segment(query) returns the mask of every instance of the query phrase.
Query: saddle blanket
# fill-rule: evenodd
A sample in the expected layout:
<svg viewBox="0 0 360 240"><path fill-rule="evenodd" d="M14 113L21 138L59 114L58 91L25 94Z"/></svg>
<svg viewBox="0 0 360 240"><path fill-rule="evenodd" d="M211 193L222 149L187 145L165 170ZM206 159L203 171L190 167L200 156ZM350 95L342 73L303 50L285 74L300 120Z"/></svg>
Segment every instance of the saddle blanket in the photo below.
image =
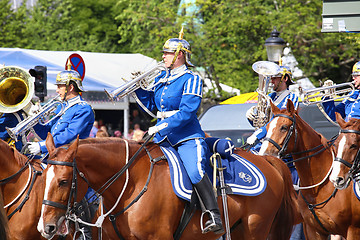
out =
<svg viewBox="0 0 360 240"><path fill-rule="evenodd" d="M357 184L354 180L353 185L353 190L355 194L359 201L360 201L360 191L359 184Z"/></svg>
<svg viewBox="0 0 360 240"><path fill-rule="evenodd" d="M229 159L222 159L222 163L224 170L224 176L225 184L231 188L232 194L248 196L256 196L261 194L266 189L267 183L264 175L254 164L236 154L232 154ZM175 149L170 146L165 147L160 147L167 158L169 165L172 185L174 191L178 197L187 201L190 201L192 192L192 184L179 156ZM209 162L209 169L205 170L211 180L212 178L212 170ZM216 186L220 186L218 182Z"/></svg>

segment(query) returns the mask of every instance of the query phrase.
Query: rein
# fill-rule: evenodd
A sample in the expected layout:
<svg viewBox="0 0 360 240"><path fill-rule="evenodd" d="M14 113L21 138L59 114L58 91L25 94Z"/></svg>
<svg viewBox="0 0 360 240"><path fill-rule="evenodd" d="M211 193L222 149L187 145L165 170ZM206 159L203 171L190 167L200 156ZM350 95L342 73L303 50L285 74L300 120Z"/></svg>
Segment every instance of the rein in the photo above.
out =
<svg viewBox="0 0 360 240"><path fill-rule="evenodd" d="M360 169L360 149L359 149L355 157L353 164L350 164L352 163L346 161L342 158L337 157L333 160L336 161L337 161L343 164L347 167L351 169L349 171L349 175L353 178L354 174L358 173ZM354 133L360 135L360 131L348 129L341 129L340 131L340 135L342 133Z"/></svg>
<svg viewBox="0 0 360 240"><path fill-rule="evenodd" d="M6 208L12 205L25 191L29 185L29 188L22 202L18 205L16 209L11 212L11 213L7 216L9 221L13 215L17 212L21 210L24 205L29 198L30 192L32 191L36 178L36 176L42 174L42 171L36 171L32 164L28 164L30 169L29 170L29 177L28 181L26 185L22 191L15 199L5 206L3 207ZM29 184L31 174L32 176L30 187ZM32 174L33 173L35 174Z"/></svg>

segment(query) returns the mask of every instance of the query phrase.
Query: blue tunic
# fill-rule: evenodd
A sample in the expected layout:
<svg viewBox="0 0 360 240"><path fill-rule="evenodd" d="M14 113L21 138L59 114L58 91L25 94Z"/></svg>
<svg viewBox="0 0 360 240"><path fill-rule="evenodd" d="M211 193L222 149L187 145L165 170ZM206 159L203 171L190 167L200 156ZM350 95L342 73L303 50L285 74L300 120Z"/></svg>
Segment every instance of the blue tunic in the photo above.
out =
<svg viewBox="0 0 360 240"><path fill-rule="evenodd" d="M165 112L169 111L178 110L178 112L171 116L162 120L158 118L156 126L165 123L169 125L159 132L154 139L157 143L162 141L166 138L173 145L175 145L182 141L197 138L204 138L205 136L196 115L201 103L202 97L202 89L203 85L202 80L199 76L194 74L184 65L173 70L172 70L167 78L165 78L165 70L159 77L155 79L155 83L161 82L152 90L148 92L140 89L135 92L143 104L151 111L155 109L161 112Z"/></svg>
<svg viewBox="0 0 360 240"><path fill-rule="evenodd" d="M360 119L360 94L359 90L355 90L353 94L348 98L343 100L343 101L336 106L335 107L334 101L323 102L324 109L325 111L332 120L336 122L335 112L336 112L340 113L343 118L347 121L351 118L356 118Z"/></svg>
<svg viewBox="0 0 360 240"><path fill-rule="evenodd" d="M44 126L38 124L35 129L38 132L40 130L42 133L50 131L54 139L55 146L58 147L67 144L76 139L78 134L80 139L84 139L90 136L89 135L95 119L94 117L94 113L90 105L83 100L80 95L69 100L64 103L64 113L56 119ZM43 153L47 153L48 151L45 145L45 140L39 142L40 144L42 154Z"/></svg>
<svg viewBox="0 0 360 240"><path fill-rule="evenodd" d="M299 104L298 101L298 96L295 94L287 90L288 92L287 96L282 99L276 106L281 110L282 109L286 109L287 101L289 99L293 102L295 109L297 109ZM267 124L255 131L256 136L258 140L260 140L266 136L267 132L266 128ZM276 101L279 96L276 92L273 92L269 94L269 97L272 99L273 103ZM251 122L250 122L251 124L253 123Z"/></svg>
<svg viewBox="0 0 360 240"><path fill-rule="evenodd" d="M9 135L6 129L6 127L11 128L15 127L20 121L24 120L25 116L26 116L24 112L21 109L20 111L13 113L5 113L1 116L0 121L0 138L5 141L8 142L11 140ZM21 151L23 145L21 139L17 139L19 140L16 142L15 141L15 146L18 151Z"/></svg>
<svg viewBox="0 0 360 240"><path fill-rule="evenodd" d="M145 107L152 111L156 109L160 112L164 113L163 118L158 118L156 126L168 126L161 130L155 135L154 141L165 145L169 143L176 149L179 154L192 183L196 184L201 180L204 174L206 159L209 152L208 147L204 140L205 135L201 127L196 114L201 104L203 83L201 78L189 70L185 64L179 67L170 71L167 76L164 70L161 75L155 79L156 86L150 91L146 91L142 89L135 91L138 97ZM169 116L165 114L171 113Z"/></svg>

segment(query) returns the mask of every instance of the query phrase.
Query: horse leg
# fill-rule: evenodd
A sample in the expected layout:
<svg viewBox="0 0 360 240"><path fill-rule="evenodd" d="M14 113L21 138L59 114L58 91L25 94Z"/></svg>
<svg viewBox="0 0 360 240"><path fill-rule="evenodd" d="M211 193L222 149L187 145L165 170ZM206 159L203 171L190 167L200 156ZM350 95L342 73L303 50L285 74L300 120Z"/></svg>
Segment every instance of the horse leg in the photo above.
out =
<svg viewBox="0 0 360 240"><path fill-rule="evenodd" d="M347 236L343 236L347 239L345 240L352 240L359 239L360 233L360 228L352 226L349 226L347 233Z"/></svg>
<svg viewBox="0 0 360 240"><path fill-rule="evenodd" d="M327 234L319 233L314 227L310 226L304 222L303 225L304 233L307 240L327 240L329 235Z"/></svg>

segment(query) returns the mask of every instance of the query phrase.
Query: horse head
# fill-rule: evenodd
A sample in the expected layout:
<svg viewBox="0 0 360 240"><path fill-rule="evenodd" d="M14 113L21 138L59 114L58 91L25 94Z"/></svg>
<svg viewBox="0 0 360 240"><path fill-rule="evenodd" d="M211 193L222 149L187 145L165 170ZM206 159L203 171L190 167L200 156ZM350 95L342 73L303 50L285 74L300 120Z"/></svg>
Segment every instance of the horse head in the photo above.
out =
<svg viewBox="0 0 360 240"><path fill-rule="evenodd" d="M337 189L343 189L347 187L354 176L354 174L358 173L360 169L360 157L359 153L360 139L360 119L350 118L348 122L343 119L340 114L336 112L336 119L338 123L341 128L339 135L336 140L334 144L337 150L337 154L335 158L334 158L332 174L330 176L330 180L334 185Z"/></svg>
<svg viewBox="0 0 360 240"><path fill-rule="evenodd" d="M38 230L45 238L50 239L56 235L56 234L64 236L70 232L68 217L75 201L77 201L77 177L75 157L77 152L79 141L79 137L70 145L66 149L66 147L55 148L54 140L51 134L49 133L46 140L46 146L49 152L48 165L44 172L45 180L45 185L44 198L41 211L41 215L37 226Z"/></svg>
<svg viewBox="0 0 360 240"><path fill-rule="evenodd" d="M274 118L268 123L267 128L267 134L258 155L272 155L278 157L287 152L289 152L289 148L293 149L296 139L296 130L295 123L296 125L295 115L297 112L291 100L288 100L286 109L281 110L270 101L272 111Z"/></svg>

